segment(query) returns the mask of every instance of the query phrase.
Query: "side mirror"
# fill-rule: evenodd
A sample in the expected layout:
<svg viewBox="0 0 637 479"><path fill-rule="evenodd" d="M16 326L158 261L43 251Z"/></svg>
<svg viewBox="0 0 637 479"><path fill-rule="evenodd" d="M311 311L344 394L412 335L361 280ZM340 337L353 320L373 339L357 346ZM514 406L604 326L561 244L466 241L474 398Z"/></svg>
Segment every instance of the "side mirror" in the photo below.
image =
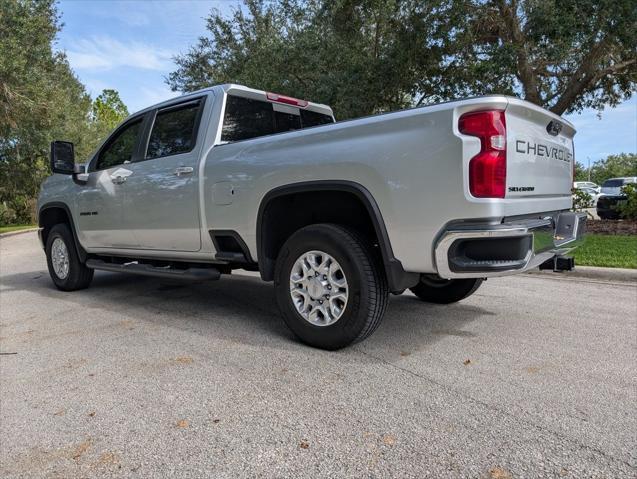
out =
<svg viewBox="0 0 637 479"><path fill-rule="evenodd" d="M51 144L51 169L53 173L56 173L68 175L73 175L75 172L74 145L70 142L60 141L53 141Z"/></svg>

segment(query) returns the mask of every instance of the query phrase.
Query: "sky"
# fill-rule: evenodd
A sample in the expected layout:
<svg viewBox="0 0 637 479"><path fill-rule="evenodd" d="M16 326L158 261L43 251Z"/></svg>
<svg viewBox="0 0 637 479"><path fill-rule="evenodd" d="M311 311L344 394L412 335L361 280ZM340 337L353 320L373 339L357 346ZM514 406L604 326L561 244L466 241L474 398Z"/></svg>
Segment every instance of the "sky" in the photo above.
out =
<svg viewBox="0 0 637 479"><path fill-rule="evenodd" d="M165 77L176 68L172 58L187 51L206 31L206 18L213 7L228 15L240 5L238 0L197 1L177 0L168 1L150 0L109 1L105 0L62 0L59 5L63 27L58 37L57 48L66 52L71 66L93 98L108 87L117 90L131 113L179 94L171 91L165 81ZM577 160L585 165L612 154L637 152L637 96L613 108L607 108L601 114L593 109L565 116L576 126L575 153ZM260 85L248 85L258 89Z"/></svg>

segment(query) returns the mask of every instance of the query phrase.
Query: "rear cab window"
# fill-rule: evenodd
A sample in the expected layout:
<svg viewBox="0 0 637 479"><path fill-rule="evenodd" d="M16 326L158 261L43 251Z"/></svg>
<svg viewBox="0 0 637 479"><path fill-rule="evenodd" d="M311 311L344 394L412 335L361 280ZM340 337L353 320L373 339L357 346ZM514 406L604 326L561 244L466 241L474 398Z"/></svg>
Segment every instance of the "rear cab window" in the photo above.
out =
<svg viewBox="0 0 637 479"><path fill-rule="evenodd" d="M334 118L329 115L297 107L265 101L258 100L232 95L227 95L221 135L221 142L234 142L278 133L282 133L325 124L334 123Z"/></svg>

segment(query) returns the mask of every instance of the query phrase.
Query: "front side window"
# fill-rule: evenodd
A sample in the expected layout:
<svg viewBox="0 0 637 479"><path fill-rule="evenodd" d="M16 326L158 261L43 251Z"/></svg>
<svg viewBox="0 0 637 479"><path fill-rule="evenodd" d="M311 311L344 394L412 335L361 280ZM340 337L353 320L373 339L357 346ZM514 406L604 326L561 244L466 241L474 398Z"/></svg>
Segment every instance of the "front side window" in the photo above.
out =
<svg viewBox="0 0 637 479"><path fill-rule="evenodd" d="M196 141L196 122L201 102L195 102L158 112L156 116L150 136L146 156L147 159L156 158L188 152L193 149Z"/></svg>
<svg viewBox="0 0 637 479"><path fill-rule="evenodd" d="M127 125L121 130L116 135L99 154L95 170L101 170L109 168L132 161L138 137L141 130L142 118Z"/></svg>

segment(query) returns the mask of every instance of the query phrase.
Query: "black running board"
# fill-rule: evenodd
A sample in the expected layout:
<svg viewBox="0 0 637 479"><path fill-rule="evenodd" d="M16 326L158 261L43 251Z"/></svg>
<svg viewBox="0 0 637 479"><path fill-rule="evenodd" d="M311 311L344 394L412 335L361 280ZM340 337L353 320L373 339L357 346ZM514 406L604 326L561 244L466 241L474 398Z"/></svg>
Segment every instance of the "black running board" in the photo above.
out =
<svg viewBox="0 0 637 479"><path fill-rule="evenodd" d="M218 280L221 275L220 270L213 268L197 268L179 269L158 267L147 264L141 264L134 262L121 264L109 263L101 260L89 259L86 263L86 267L93 269L114 272L129 273L147 276L158 277L168 279L177 279L201 281L210 280Z"/></svg>

